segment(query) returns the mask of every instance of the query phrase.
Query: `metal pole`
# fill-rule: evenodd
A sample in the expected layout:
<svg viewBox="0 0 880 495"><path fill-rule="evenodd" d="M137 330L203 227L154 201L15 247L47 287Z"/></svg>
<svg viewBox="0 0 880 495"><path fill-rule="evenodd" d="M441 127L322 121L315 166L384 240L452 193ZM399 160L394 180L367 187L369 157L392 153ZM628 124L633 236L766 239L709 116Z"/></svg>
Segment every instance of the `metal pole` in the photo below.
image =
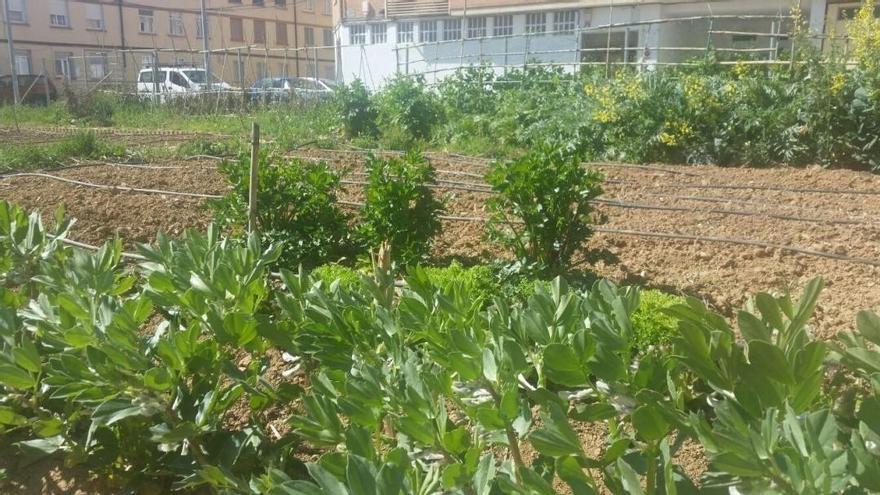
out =
<svg viewBox="0 0 880 495"><path fill-rule="evenodd" d="M212 89L212 76L210 66L210 56L208 35L208 20L205 5L205 0L201 0L200 4L201 10L202 33L204 54L204 65L206 73L206 86L209 91Z"/></svg>
<svg viewBox="0 0 880 495"><path fill-rule="evenodd" d="M14 105L18 105L20 101L19 98L19 86L17 70L15 62L15 52L12 31L12 26L9 17L9 12L8 0L4 0L4 19L6 34L8 42L8 48L12 82L13 96L13 101Z"/></svg>
<svg viewBox="0 0 880 495"><path fill-rule="evenodd" d="M259 175L258 176L259 162L260 129L258 123L252 122L252 142L249 190L248 217L248 230L251 234L256 233L257 225L257 199Z"/></svg>
<svg viewBox="0 0 880 495"><path fill-rule="evenodd" d="M45 59L42 60L43 72L43 86L47 108L51 104L49 83L48 80L48 73L46 64Z"/></svg>

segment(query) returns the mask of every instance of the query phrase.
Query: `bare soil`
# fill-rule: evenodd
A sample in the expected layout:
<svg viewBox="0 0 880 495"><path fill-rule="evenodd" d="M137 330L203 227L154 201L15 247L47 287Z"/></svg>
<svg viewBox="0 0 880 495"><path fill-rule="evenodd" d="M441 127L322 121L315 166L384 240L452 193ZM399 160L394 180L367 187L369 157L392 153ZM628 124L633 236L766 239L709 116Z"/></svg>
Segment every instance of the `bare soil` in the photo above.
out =
<svg viewBox="0 0 880 495"><path fill-rule="evenodd" d="M34 145L55 143L71 135L84 130L89 130L101 138L124 144L129 148L144 145L171 145L189 141L200 137L207 138L218 138L215 134L172 130L122 129L110 127L100 127L90 128L58 126L52 127L20 127L0 126L0 144Z"/></svg>
<svg viewBox="0 0 880 495"><path fill-rule="evenodd" d="M603 199L654 207L673 207L681 212L598 204L597 211L607 219L602 227L663 233L755 240L880 261L880 177L861 172L807 168L744 169L703 166L641 168L597 164L607 177ZM825 340L852 328L856 313L864 308L880 312L879 267L866 264L792 253L784 250L711 241L671 240L599 232L582 247L577 267L623 283L636 283L700 297L730 319L751 293L797 291L812 277L822 276L827 282L813 324L815 335ZM211 219L202 199L163 195L101 190L32 176L0 179L0 197L44 212L48 220L55 206L64 202L70 215L78 219L69 237L95 245L118 234L128 244L153 241L157 232L176 234L189 227L204 228ZM216 194L222 194L229 188L211 161L157 163L152 165L175 167L162 170L118 167L107 165L55 171L55 175L99 184ZM439 192L444 196L449 216L485 218L488 214L484 203L489 194L476 176L485 172L487 161L450 155L431 154L438 181L468 182L463 191L449 182L440 182ZM484 221L445 220L443 233L434 245L434 253L439 259L487 260L510 255L484 241ZM347 180L363 181L363 153L303 149L294 155L305 160L322 160L350 171ZM701 447L691 441L679 452L676 460L694 480L707 468ZM604 448L601 429L591 427L579 433L588 452L597 453ZM340 200L362 201L359 184L347 184ZM50 472L33 484L46 486L60 475ZM278 363L278 356L272 355L269 362ZM51 488L42 493L59 493Z"/></svg>

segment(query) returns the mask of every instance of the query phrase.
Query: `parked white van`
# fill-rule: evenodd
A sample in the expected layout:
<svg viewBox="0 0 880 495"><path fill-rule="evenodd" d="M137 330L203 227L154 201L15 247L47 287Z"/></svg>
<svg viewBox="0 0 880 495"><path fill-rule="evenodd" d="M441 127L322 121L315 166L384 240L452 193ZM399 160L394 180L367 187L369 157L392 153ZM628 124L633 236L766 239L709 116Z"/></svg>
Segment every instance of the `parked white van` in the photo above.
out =
<svg viewBox="0 0 880 495"><path fill-rule="evenodd" d="M203 69L194 67L160 66L156 68L146 68L139 71L137 82L137 93L144 95L149 95L155 92L167 95L181 95L201 92L207 90L207 72ZM230 85L215 77L211 81L211 91L224 91L233 89Z"/></svg>

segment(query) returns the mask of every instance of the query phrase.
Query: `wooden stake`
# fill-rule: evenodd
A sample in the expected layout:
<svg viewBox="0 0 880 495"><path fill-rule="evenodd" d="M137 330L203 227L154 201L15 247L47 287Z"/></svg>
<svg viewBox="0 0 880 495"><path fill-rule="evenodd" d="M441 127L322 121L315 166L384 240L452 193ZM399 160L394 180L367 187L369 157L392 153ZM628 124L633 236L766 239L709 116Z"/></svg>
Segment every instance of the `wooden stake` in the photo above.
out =
<svg viewBox="0 0 880 495"><path fill-rule="evenodd" d="M248 229L251 234L257 232L257 203L258 185L259 151L260 131L258 123L254 122L252 128L251 144L252 146L250 172L249 193L248 216Z"/></svg>

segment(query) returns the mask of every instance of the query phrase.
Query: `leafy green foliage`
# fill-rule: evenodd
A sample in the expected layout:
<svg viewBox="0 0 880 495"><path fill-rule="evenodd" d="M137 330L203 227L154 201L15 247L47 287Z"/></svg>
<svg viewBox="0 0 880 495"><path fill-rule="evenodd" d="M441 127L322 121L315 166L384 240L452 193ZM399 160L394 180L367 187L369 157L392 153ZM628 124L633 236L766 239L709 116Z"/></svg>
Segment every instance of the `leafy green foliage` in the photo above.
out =
<svg viewBox="0 0 880 495"><path fill-rule="evenodd" d="M95 159L125 156L126 150L124 146L110 143L99 138L94 131L87 130L75 132L54 143L42 145L12 145L0 148L0 170L8 170L15 171L57 167L63 165L72 158L85 159Z"/></svg>
<svg viewBox="0 0 880 495"><path fill-rule="evenodd" d="M645 290L640 292L639 306L632 316L634 331L635 343L638 348L643 349L653 345L665 345L670 343L677 330L678 320L664 311L675 305L684 303L684 298L656 290Z"/></svg>
<svg viewBox="0 0 880 495"><path fill-rule="evenodd" d="M356 80L350 85L344 85L338 88L335 97L335 102L341 117L345 136L351 138L364 136L368 137L373 136L378 132L377 125L377 118L378 114L371 100L369 92L360 80Z"/></svg>
<svg viewBox="0 0 880 495"><path fill-rule="evenodd" d="M496 296L491 304L480 304L484 274L453 266L445 273L414 268L398 288L390 277L362 277L353 289L339 283L329 292L321 279L282 269L279 281L268 272L282 251L251 236L244 244L223 239L216 228L139 248L142 258L132 267L123 266L120 241L88 253L64 246L39 223L39 217L0 202L0 392L0 455L11 460L10 473L39 457L52 456L114 480L122 491L150 482L165 492L213 491L248 494L555 493L555 479L566 483L574 493L598 493L600 484L613 493L696 493L694 482L673 460L686 439L700 441L710 460L710 471L699 480L702 491L734 487L742 493L853 493L880 489L878 397L880 365L880 316L866 312L857 315L857 332L829 344L811 339L808 324L817 305L822 280L809 281L799 299L758 293L737 316L741 344L725 319L691 297L667 310L680 322L672 355L635 346L639 291L599 280L587 290L572 290L561 278L536 286L525 302ZM856 377L849 407L826 407L820 393L830 363ZM577 432L594 423L604 423L609 433L597 456L589 454ZM30 277L10 276L11 258L29 265ZM297 461L297 448L318 449L314 461ZM300 404L288 419L281 411L295 400ZM68 225L59 215L59 236ZM291 428L277 428L279 418Z"/></svg>
<svg viewBox="0 0 880 495"><path fill-rule="evenodd" d="M379 125L384 135L396 138L396 142L391 143L393 147L406 147L417 141L429 140L433 130L441 115L439 105L433 92L426 88L423 76L415 76L399 73L388 81L382 91L374 96L378 111Z"/></svg>
<svg viewBox="0 0 880 495"><path fill-rule="evenodd" d="M560 273L584 241L591 236L591 200L600 195L602 175L595 171L584 168L576 155L553 149L539 149L514 160L495 163L486 178L496 193L488 202L492 215L488 230L491 238L514 251L518 259L553 273Z"/></svg>
<svg viewBox="0 0 880 495"><path fill-rule="evenodd" d="M64 86L65 103L67 112L72 118L80 120L92 125L105 126L112 126L115 107L113 97L97 92L76 93L68 86Z"/></svg>
<svg viewBox="0 0 880 495"><path fill-rule="evenodd" d="M373 156L368 157L366 165L369 183L365 186L365 205L361 214L359 232L366 245L376 250L384 242L389 243L393 259L403 265L416 264L427 256L434 236L440 231L441 225L438 217L442 209L442 203L436 199L428 185L434 181L434 169L419 153L411 152L400 158L381 158Z"/></svg>
<svg viewBox="0 0 880 495"><path fill-rule="evenodd" d="M269 151L263 151L260 157L257 226L263 241L284 245L280 263L285 266L295 266L299 264L310 267L348 257L354 253L354 242L350 235L349 220L336 204L341 177L324 163L313 163L296 159L287 160ZM242 152L238 160L221 162L219 169L233 185L233 190L222 199L210 202L217 222L235 234L240 234L247 228L250 156Z"/></svg>

